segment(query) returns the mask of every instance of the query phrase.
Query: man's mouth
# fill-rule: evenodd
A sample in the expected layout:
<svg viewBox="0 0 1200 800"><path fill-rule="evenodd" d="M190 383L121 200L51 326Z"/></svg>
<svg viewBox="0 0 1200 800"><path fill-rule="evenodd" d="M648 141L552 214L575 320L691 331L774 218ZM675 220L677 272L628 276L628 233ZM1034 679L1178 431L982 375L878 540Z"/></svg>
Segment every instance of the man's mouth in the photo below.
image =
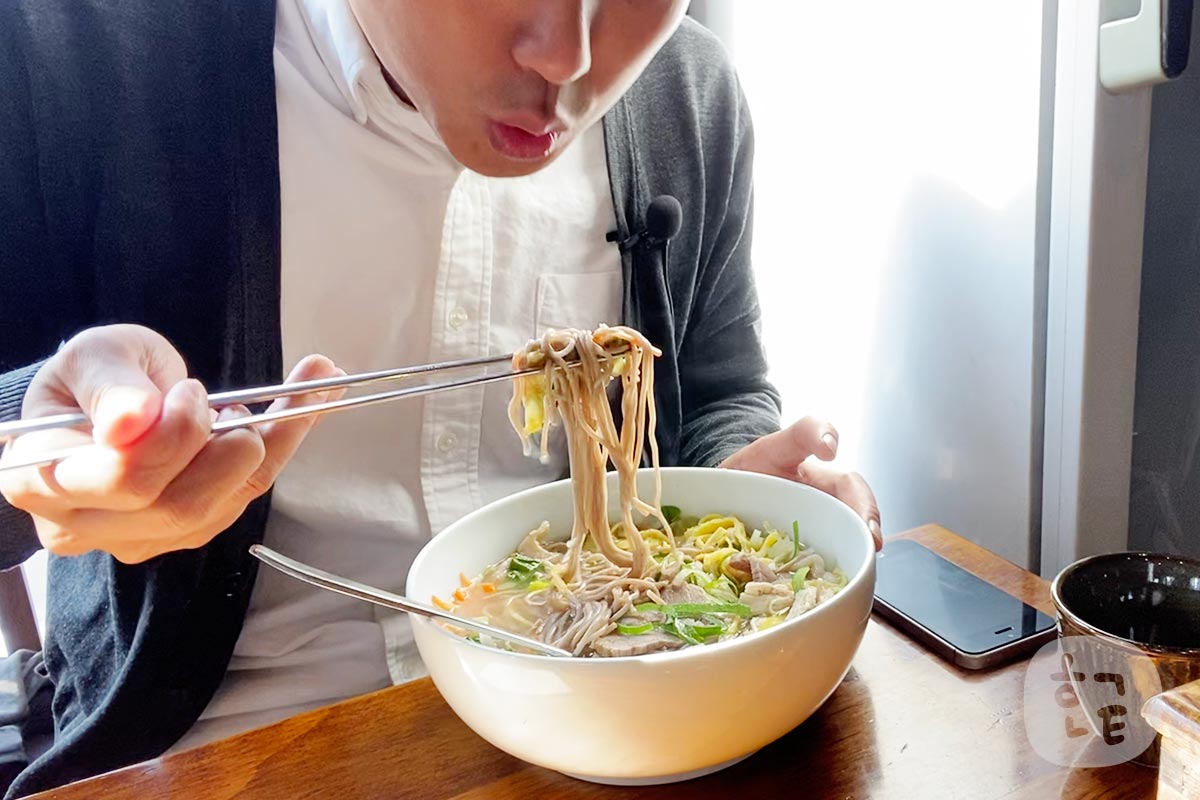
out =
<svg viewBox="0 0 1200 800"><path fill-rule="evenodd" d="M564 128L562 123L555 119L548 120L525 114L512 114L502 119L490 119L488 125L488 137L493 148L502 155L515 160L528 161L542 160L552 152Z"/></svg>

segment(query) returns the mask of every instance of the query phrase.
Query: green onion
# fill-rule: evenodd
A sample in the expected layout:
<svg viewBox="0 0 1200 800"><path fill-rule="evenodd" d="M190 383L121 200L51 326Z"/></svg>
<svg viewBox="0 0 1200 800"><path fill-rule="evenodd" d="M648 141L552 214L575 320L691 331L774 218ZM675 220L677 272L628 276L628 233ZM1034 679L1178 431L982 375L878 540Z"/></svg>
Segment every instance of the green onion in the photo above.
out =
<svg viewBox="0 0 1200 800"><path fill-rule="evenodd" d="M618 622L617 627L618 633L624 635L636 635L648 632L653 629L653 624L648 622L640 623L632 623Z"/></svg>
<svg viewBox="0 0 1200 800"><path fill-rule="evenodd" d="M679 507L668 505L664 505L661 509L665 518L668 523L672 523L681 517L681 510Z"/></svg>
<svg viewBox="0 0 1200 800"><path fill-rule="evenodd" d="M684 624L677 618L672 618L670 622L663 626L664 631L674 635L693 645L698 645L703 644L703 640L699 638L690 631L688 626Z"/></svg>
<svg viewBox="0 0 1200 800"><path fill-rule="evenodd" d="M792 577L791 584L793 591L797 592L801 591L804 587L807 576L810 570L809 566L806 565L799 568L795 571Z"/></svg>
<svg viewBox="0 0 1200 800"><path fill-rule="evenodd" d="M550 583L547 581L538 579L540 580L534 580L529 583L528 588L531 591L538 591L549 587Z"/></svg>
<svg viewBox="0 0 1200 800"><path fill-rule="evenodd" d="M798 555L801 548L800 544L799 529L798 521L794 520L792 528L793 530L793 542L794 546L793 559Z"/></svg>
<svg viewBox="0 0 1200 800"><path fill-rule="evenodd" d="M710 624L699 623L701 624L691 624L687 626L690 632L699 637L706 638L712 636L717 636L724 632L725 626L716 623Z"/></svg>
<svg viewBox="0 0 1200 800"><path fill-rule="evenodd" d="M635 609L640 612L653 611L661 613L670 618L681 617L692 617L707 614L732 614L743 617L752 617L752 611L749 606L741 603L684 603L669 605L661 605L650 602L636 605Z"/></svg>
<svg viewBox="0 0 1200 800"><path fill-rule="evenodd" d="M736 585L731 579L724 575L720 575L706 584L703 588L719 602L736 602L738 597L738 590Z"/></svg>
<svg viewBox="0 0 1200 800"><path fill-rule="evenodd" d="M510 558L507 573L507 578L524 587L540 575L543 566L541 561L517 554Z"/></svg>
<svg viewBox="0 0 1200 800"><path fill-rule="evenodd" d="M718 636L725 631L725 627L719 623L711 621L699 622L686 621L677 617L673 617L661 626L664 632L674 635L693 645L705 644L705 640L713 636Z"/></svg>
<svg viewBox="0 0 1200 800"><path fill-rule="evenodd" d="M743 617L752 617L752 611L749 606L741 603L682 603L663 607L664 613L673 616L697 616L703 614L732 614Z"/></svg>

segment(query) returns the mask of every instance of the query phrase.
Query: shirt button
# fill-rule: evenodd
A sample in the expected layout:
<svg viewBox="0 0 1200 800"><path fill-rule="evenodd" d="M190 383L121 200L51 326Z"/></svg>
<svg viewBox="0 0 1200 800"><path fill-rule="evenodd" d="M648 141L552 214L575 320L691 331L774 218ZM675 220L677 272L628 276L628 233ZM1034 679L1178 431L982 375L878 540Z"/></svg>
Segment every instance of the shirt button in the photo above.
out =
<svg viewBox="0 0 1200 800"><path fill-rule="evenodd" d="M448 453L456 447L457 443L457 438L453 432L446 432L439 436L436 445L439 451L443 453Z"/></svg>
<svg viewBox="0 0 1200 800"><path fill-rule="evenodd" d="M448 323L452 329L459 330L469 321L469 316L465 309L456 306L448 315Z"/></svg>

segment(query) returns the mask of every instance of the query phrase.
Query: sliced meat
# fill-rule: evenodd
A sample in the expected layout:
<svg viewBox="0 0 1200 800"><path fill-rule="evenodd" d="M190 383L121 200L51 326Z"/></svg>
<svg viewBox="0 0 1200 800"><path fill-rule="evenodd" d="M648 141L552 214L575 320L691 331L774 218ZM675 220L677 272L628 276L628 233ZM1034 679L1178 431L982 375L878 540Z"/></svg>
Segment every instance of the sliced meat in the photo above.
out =
<svg viewBox="0 0 1200 800"><path fill-rule="evenodd" d="M818 604L819 598L819 589L815 586L810 586L800 591L796 596L788 615L788 619L796 617L812 609Z"/></svg>
<svg viewBox="0 0 1200 800"><path fill-rule="evenodd" d="M773 583L778 580L778 575L771 564L767 560L757 556L750 556L750 561L752 577L753 581L760 582Z"/></svg>
<svg viewBox="0 0 1200 800"><path fill-rule="evenodd" d="M678 649L684 646L684 642L678 638L657 630L641 634L632 635L610 634L595 639L591 645L597 655L607 657L632 656Z"/></svg>
<svg viewBox="0 0 1200 800"><path fill-rule="evenodd" d="M727 563L727 568L740 582L745 583L749 581L771 583L777 580L778 576L770 562L756 555L744 553L737 553L731 557Z"/></svg>
<svg viewBox="0 0 1200 800"><path fill-rule="evenodd" d="M802 554L799 558L790 562L789 566L794 569L799 569L806 566L810 568L810 575L815 576L820 575L825 572L825 565L823 557L819 553L811 552L806 555Z"/></svg>
<svg viewBox="0 0 1200 800"><path fill-rule="evenodd" d="M737 553L729 558L725 565L726 571L734 578L742 583L750 582L753 578L748 554L742 553Z"/></svg>
<svg viewBox="0 0 1200 800"><path fill-rule="evenodd" d="M543 542L550 529L549 521L543 521L539 526L524 538L516 551L522 555L540 560L546 560L552 557L552 553L544 547Z"/></svg>
<svg viewBox="0 0 1200 800"><path fill-rule="evenodd" d="M669 586L660 593L664 603L671 605L683 603L709 603L714 602L713 598L699 586L689 583Z"/></svg>
<svg viewBox="0 0 1200 800"><path fill-rule="evenodd" d="M818 588L818 594L816 604L821 604L832 598L839 590L838 588L823 585Z"/></svg>
<svg viewBox="0 0 1200 800"><path fill-rule="evenodd" d="M748 583L739 598L740 602L748 606L753 614L757 616L783 614L793 605L794 593L790 587L784 584L753 581Z"/></svg>

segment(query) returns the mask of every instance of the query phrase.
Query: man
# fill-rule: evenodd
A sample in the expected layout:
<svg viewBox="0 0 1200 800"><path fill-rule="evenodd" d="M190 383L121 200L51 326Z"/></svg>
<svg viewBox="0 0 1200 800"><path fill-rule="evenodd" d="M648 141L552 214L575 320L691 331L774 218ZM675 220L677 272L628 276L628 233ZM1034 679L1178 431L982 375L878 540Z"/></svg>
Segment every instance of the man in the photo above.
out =
<svg viewBox="0 0 1200 800"><path fill-rule="evenodd" d="M0 253L0 419L85 410L94 430L30 434L9 446L6 458L94 441L87 451L50 467L0 473L0 546L7 567L42 545L51 551L46 667L54 686L54 744L12 784L12 796L39 790L413 677L421 672L404 620L256 569L247 546L263 539L294 556L369 583L398 589L419 545L458 516L490 500L564 474L562 441L549 465L523 459L507 425L503 387L458 392L329 418L317 431L305 419L211 436L206 391L275 382L288 362L292 380L513 350L545 328L620 321L640 328L665 351L656 369L663 462L753 469L805 481L845 499L879 529L873 498L863 481L807 460L833 458L837 433L810 419L778 433L778 399L766 378L749 259L752 136L745 102L719 45L684 17L684 0L288 0L247 2L15 0L0 9L0 214L7 229ZM650 199L666 193L680 200L684 220L664 266L662 246L638 240Z"/></svg>

